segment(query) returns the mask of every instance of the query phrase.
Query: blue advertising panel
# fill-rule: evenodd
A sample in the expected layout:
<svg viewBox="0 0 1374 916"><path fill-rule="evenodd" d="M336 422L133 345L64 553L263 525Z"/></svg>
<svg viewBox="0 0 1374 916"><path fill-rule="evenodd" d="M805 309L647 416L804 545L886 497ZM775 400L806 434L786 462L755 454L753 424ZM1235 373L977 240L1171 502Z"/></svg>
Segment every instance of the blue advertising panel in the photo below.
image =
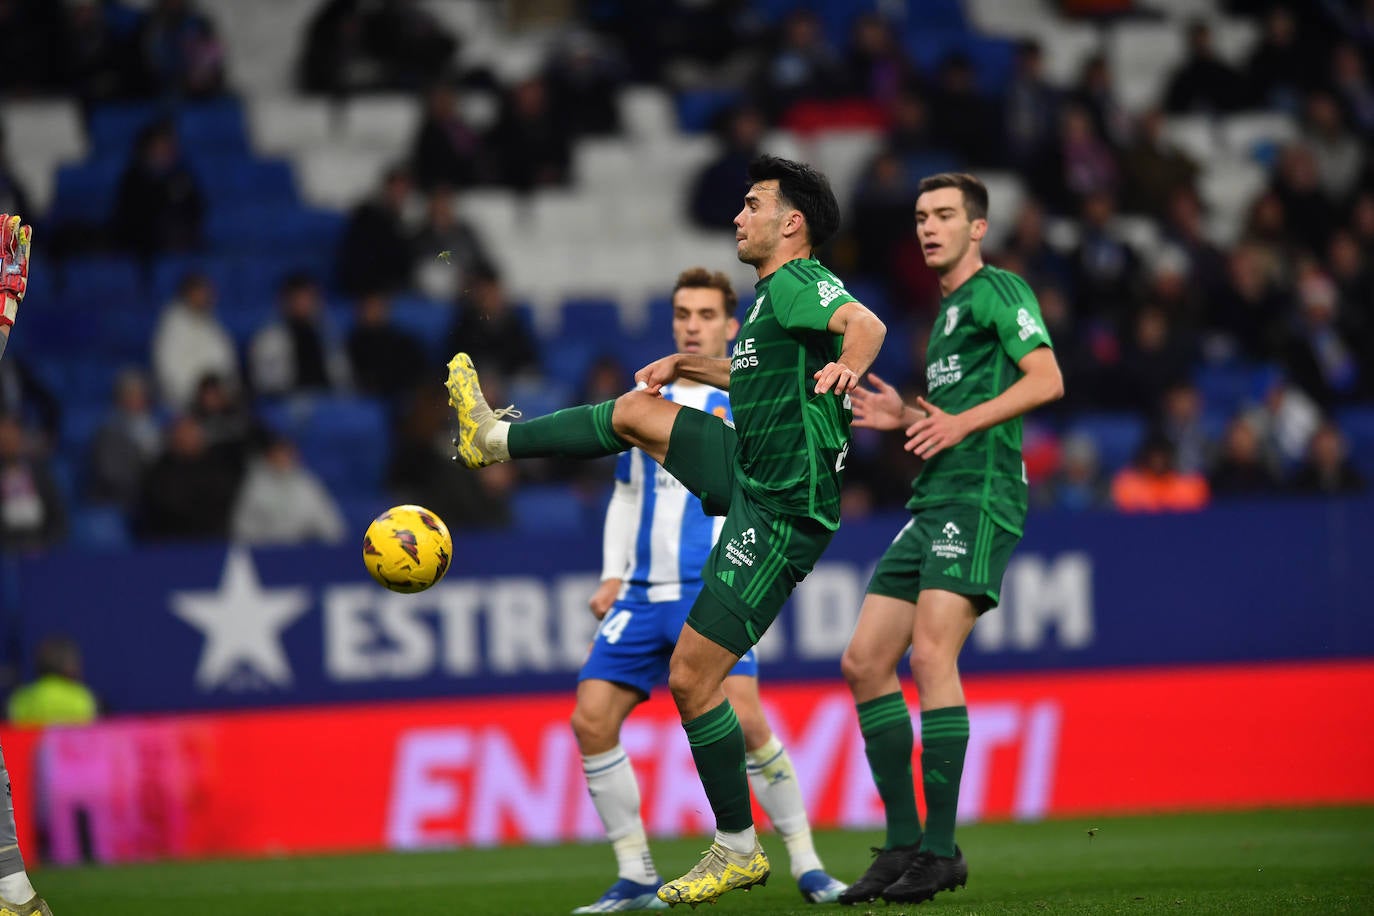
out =
<svg viewBox="0 0 1374 916"><path fill-rule="evenodd" d="M418 595L389 594L366 576L357 547L251 550L220 546L151 548L121 553L55 552L45 556L5 558L5 620L27 654L45 633L71 634L84 649L86 676L113 712L201 709L570 689L595 627L586 602L598 582L600 536L590 531L577 539L458 533L453 567L441 585ZM1141 517L1036 513L1005 578L1002 606L981 618L961 663L967 673L1373 655L1374 503L1333 501L1279 503L1216 509L1196 515ZM906 517L889 516L847 525L759 647L765 679L839 678L838 662L857 615L869 571Z"/></svg>

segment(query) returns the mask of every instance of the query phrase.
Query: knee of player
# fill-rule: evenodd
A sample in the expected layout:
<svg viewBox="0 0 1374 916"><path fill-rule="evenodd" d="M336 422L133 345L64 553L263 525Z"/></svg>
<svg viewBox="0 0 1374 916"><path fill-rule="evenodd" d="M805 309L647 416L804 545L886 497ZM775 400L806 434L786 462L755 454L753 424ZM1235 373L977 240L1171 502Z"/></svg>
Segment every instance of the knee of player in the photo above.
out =
<svg viewBox="0 0 1374 916"><path fill-rule="evenodd" d="M948 643L940 640L922 638L918 634L912 643L910 661L913 674L918 681L925 675L937 676L957 669L957 654Z"/></svg>
<svg viewBox="0 0 1374 916"><path fill-rule="evenodd" d="M616 398L612 414L612 427L618 435L632 434L637 430L642 418L652 403L661 400L643 390L632 390Z"/></svg>
<svg viewBox="0 0 1374 916"><path fill-rule="evenodd" d="M891 674L891 669L882 659L855 651L852 646L845 649L841 659L841 669L843 677L851 687L865 684L876 679L885 677Z"/></svg>
<svg viewBox="0 0 1374 916"><path fill-rule="evenodd" d="M618 724L603 711L586 708L582 703L575 707L570 720L571 728L579 744L585 752L587 747L605 744L614 745L618 739Z"/></svg>

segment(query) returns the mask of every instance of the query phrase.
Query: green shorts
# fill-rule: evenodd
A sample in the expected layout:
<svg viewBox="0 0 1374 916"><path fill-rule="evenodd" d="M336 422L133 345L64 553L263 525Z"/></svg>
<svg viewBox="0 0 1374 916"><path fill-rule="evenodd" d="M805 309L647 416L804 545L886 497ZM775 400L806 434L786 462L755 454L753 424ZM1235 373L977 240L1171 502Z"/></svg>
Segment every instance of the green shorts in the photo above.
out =
<svg viewBox="0 0 1374 916"><path fill-rule="evenodd" d="M686 620L695 631L740 656L757 643L776 617L792 590L812 569L833 536L833 532L811 518L786 515L764 507L735 480L734 466L737 437L734 429L721 418L687 407L677 413L663 467L700 499L707 514L725 516L720 535L702 570L703 587Z"/></svg>
<svg viewBox="0 0 1374 916"><path fill-rule="evenodd" d="M976 506L952 504L947 506L921 509L900 531L878 562L867 589L868 593L915 602L923 589L940 589L972 597L980 615L999 603L1002 578L1012 553L1021 538L993 522L988 514Z"/></svg>

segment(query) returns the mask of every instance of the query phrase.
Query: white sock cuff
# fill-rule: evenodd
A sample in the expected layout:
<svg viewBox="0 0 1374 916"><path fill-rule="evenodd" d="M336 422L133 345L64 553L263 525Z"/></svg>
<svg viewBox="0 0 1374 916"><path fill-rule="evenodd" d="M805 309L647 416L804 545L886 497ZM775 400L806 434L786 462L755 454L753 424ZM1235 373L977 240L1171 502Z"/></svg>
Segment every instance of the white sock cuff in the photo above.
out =
<svg viewBox="0 0 1374 916"><path fill-rule="evenodd" d="M754 750L746 753L749 770L759 770L773 762L778 756L785 752L785 748L774 733L765 744Z"/></svg>
<svg viewBox="0 0 1374 916"><path fill-rule="evenodd" d="M628 756L620 743L608 751L592 755L582 755L582 761L584 773L588 778L608 772L623 763L628 763Z"/></svg>
<svg viewBox="0 0 1374 916"><path fill-rule="evenodd" d="M507 421L497 421L486 435L486 449L497 462L510 461L508 442L509 431L511 424Z"/></svg>

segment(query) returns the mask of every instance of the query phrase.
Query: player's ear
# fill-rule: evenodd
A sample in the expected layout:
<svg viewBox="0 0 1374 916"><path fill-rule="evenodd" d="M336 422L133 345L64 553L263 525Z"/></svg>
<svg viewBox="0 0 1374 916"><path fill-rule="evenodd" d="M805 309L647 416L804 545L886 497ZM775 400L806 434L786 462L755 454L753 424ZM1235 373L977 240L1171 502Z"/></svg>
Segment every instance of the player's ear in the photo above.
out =
<svg viewBox="0 0 1374 916"><path fill-rule="evenodd" d="M987 232L988 224L987 219L975 219L971 225L971 236L974 241L981 241Z"/></svg>

